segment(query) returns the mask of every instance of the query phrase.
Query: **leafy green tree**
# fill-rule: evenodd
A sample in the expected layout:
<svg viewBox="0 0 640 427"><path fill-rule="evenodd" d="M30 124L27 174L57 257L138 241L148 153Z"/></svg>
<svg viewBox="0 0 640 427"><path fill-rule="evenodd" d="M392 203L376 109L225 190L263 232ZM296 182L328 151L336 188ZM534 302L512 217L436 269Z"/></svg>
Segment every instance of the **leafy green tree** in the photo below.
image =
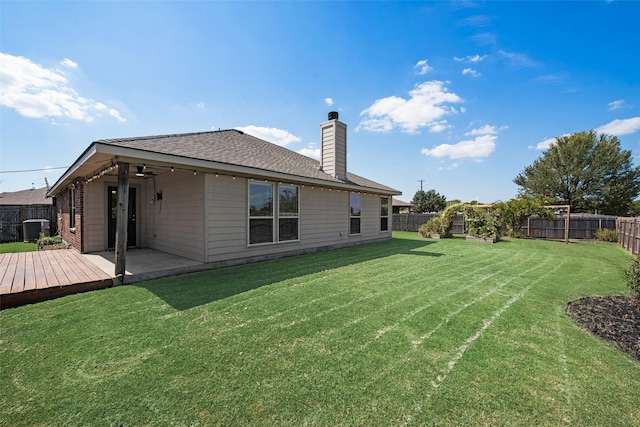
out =
<svg viewBox="0 0 640 427"><path fill-rule="evenodd" d="M632 204L628 211L627 215L630 216L640 216L640 200L635 200Z"/></svg>
<svg viewBox="0 0 640 427"><path fill-rule="evenodd" d="M418 190L415 194L411 202L413 212L418 213L423 213L428 212L427 207L427 200L426 193L422 190Z"/></svg>
<svg viewBox="0 0 640 427"><path fill-rule="evenodd" d="M446 197L438 193L433 189L426 191L426 212L438 212L443 210L447 206Z"/></svg>
<svg viewBox="0 0 640 427"><path fill-rule="evenodd" d="M544 206L551 204L554 200L544 197L537 197L521 196L506 202L501 202L494 204L494 208L506 229L508 236L517 236L529 217L533 216L545 219L551 219L555 216L553 212Z"/></svg>
<svg viewBox="0 0 640 427"><path fill-rule="evenodd" d="M640 193L640 168L633 166L631 151L623 150L617 137L604 134L599 135L593 130L589 132L581 132L566 136L557 137L555 142L536 160L513 180L520 187L519 195L535 197L549 197L560 203L569 204L574 212L597 212L611 214L624 214L631 208L633 201Z"/></svg>

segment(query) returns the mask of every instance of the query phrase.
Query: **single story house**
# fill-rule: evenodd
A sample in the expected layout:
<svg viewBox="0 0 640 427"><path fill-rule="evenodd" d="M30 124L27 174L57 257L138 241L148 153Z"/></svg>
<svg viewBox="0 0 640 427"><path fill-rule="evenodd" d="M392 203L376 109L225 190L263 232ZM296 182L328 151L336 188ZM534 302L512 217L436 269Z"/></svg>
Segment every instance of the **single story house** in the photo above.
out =
<svg viewBox="0 0 640 427"><path fill-rule="evenodd" d="M328 121L320 124L321 160L316 160L234 129L195 133L100 140L93 142L51 188L47 195L57 197L58 229L63 239L83 253L116 249L116 276L125 269L118 266L118 251L126 253L126 248L149 248L206 263L215 263L220 266L386 240L391 238L391 209L393 196L402 194L395 189L347 172L347 126L338 120L338 112L330 112Z"/></svg>
<svg viewBox="0 0 640 427"><path fill-rule="evenodd" d="M395 214L406 214L410 213L413 206L413 204L397 199L394 198L392 202L392 213Z"/></svg>

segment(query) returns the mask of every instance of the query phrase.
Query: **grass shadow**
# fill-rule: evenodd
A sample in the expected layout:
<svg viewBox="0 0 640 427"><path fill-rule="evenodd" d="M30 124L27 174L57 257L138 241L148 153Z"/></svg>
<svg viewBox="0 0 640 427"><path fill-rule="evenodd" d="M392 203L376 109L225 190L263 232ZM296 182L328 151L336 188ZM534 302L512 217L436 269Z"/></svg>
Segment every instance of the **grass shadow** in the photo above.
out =
<svg viewBox="0 0 640 427"><path fill-rule="evenodd" d="M137 283L130 285L146 289L160 298L176 310L186 310L278 282L293 278L386 257L402 254L416 256L437 257L445 254L428 251L424 248L437 242L432 241L399 238L395 237L389 241L283 258L168 277Z"/></svg>

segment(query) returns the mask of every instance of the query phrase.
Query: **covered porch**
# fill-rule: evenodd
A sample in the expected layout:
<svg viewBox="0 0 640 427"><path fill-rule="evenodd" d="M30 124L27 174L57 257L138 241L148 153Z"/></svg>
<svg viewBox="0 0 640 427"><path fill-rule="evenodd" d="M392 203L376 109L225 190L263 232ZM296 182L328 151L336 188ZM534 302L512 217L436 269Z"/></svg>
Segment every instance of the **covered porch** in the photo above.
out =
<svg viewBox="0 0 640 427"><path fill-rule="evenodd" d="M83 254L73 249L4 254L0 254L0 309L10 308L57 298L67 295L110 287L121 282L115 278L115 253L111 251ZM212 267L196 261L150 249L128 249L124 283L127 284L167 276L202 270Z"/></svg>

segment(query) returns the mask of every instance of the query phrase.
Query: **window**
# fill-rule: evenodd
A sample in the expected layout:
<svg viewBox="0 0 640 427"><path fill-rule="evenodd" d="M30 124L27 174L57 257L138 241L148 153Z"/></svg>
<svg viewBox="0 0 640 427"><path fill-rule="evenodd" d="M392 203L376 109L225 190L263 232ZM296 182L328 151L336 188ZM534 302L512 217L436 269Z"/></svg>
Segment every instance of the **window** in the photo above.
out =
<svg viewBox="0 0 640 427"><path fill-rule="evenodd" d="M75 196L76 196L74 188L71 188L70 193L70 210L69 227L71 228L75 228L75 219L76 211Z"/></svg>
<svg viewBox="0 0 640 427"><path fill-rule="evenodd" d="M278 241L283 241L298 240L299 208L299 190L297 186L289 185L279 185L278 232Z"/></svg>
<svg viewBox="0 0 640 427"><path fill-rule="evenodd" d="M265 183L249 182L249 244L257 244L299 240L299 187L292 185L285 185L281 184L277 186L277 206L274 205L274 192L276 185L272 183Z"/></svg>
<svg viewBox="0 0 640 427"><path fill-rule="evenodd" d="M273 242L274 218L273 193L273 184L267 183L259 183L249 182L249 243L253 244Z"/></svg>
<svg viewBox="0 0 640 427"><path fill-rule="evenodd" d="M389 198L387 197L381 197L380 224L380 231L388 231L389 208Z"/></svg>
<svg viewBox="0 0 640 427"><path fill-rule="evenodd" d="M350 193L350 234L361 234L361 194L357 193Z"/></svg>

